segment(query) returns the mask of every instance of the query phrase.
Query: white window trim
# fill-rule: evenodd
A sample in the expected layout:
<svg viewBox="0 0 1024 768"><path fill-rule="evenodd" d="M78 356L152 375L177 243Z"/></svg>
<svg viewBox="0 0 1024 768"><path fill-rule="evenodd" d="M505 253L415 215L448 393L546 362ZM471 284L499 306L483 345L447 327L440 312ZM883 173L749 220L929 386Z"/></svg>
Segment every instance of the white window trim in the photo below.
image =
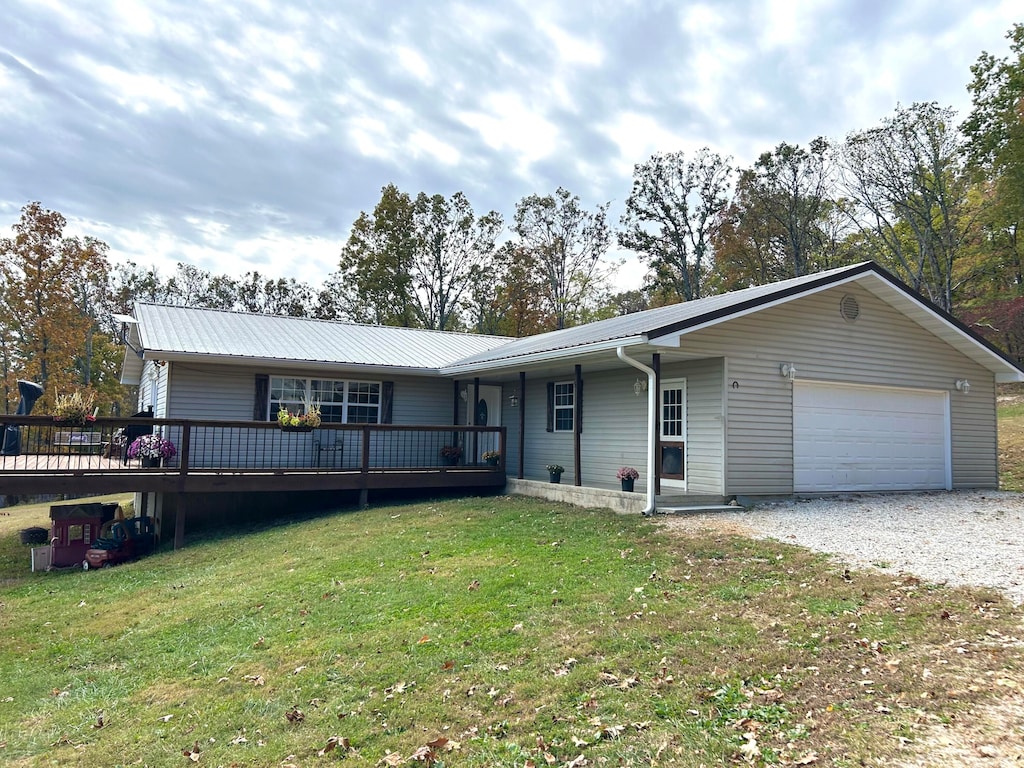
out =
<svg viewBox="0 0 1024 768"><path fill-rule="evenodd" d="M306 393L311 393L312 389L311 382L315 380L343 384L342 415L342 422L324 422L345 424L354 423L349 421L349 406L375 408L377 409L377 421L370 423L380 424L383 416L383 381L355 379L345 379L311 376L283 375L268 374L268 393L267 400L268 406L267 421L275 420L277 415L273 405L275 401L273 397L275 380L290 379L303 381ZM349 403L350 385L377 385L377 404ZM340 403L334 402L327 405L336 406ZM367 422L353 422L362 424Z"/></svg>
<svg viewBox="0 0 1024 768"><path fill-rule="evenodd" d="M576 390L574 381L558 381L554 382L553 395L553 431L565 433L574 431L575 423ZM561 386L566 386L570 388L572 400L571 405L558 405L558 388ZM563 411L568 410L570 413L570 426L567 428L559 428L559 422L558 415L560 410Z"/></svg>

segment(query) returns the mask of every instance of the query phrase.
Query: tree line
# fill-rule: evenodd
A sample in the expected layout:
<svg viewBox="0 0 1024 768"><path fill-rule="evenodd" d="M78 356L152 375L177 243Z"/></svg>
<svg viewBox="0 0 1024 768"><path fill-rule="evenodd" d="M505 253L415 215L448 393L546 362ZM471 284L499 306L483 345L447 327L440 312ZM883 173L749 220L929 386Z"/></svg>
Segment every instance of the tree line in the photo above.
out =
<svg viewBox="0 0 1024 768"><path fill-rule="evenodd" d="M129 313L135 300L435 329L522 336L874 259L939 307L954 313L1013 355L1024 355L1024 244L1019 236L1024 210L1024 24L1010 29L1011 55L1001 59L983 52L971 69L972 110L960 124L954 111L931 102L899 106L877 125L831 140L821 136L804 146L782 142L744 169L708 146L692 153L659 152L634 167L632 184L617 228L608 222L608 203L589 208L567 189L521 198L508 222L496 210L477 214L465 194L412 194L387 184L373 210L359 213L339 254L338 268L319 285L249 272L241 277L217 275L183 263L170 276L133 263L110 265L107 245L95 239L64 237L65 218L35 202L25 206L11 236L0 240L0 358L8 413L16 406L16 378L38 379L50 391L91 386L105 405L125 400L117 378L122 357L110 312ZM607 257L614 247L635 253L646 274L639 291L616 291L611 279L619 265Z"/></svg>

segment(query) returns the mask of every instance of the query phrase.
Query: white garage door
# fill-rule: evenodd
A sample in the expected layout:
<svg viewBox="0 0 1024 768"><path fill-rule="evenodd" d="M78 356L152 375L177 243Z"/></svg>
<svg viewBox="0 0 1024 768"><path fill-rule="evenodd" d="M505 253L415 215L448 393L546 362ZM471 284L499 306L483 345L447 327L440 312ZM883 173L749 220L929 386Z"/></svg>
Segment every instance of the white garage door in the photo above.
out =
<svg viewBox="0 0 1024 768"><path fill-rule="evenodd" d="M949 487L949 424L946 392L938 392L829 384L796 381L794 385L794 488L796 492L867 491L943 489Z"/></svg>

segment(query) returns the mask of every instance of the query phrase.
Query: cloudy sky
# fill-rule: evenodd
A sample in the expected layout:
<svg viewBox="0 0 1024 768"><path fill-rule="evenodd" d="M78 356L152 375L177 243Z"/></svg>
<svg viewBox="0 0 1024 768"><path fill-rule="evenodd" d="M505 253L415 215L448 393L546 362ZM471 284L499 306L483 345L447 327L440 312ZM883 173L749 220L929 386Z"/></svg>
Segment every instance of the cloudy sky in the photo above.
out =
<svg viewBox="0 0 1024 768"><path fill-rule="evenodd" d="M411 194L465 192L478 213L496 209L509 220L520 197L567 187L589 207L608 201L616 223L629 190L632 167L655 151L694 150L706 145L745 166L782 141L804 144L819 134L834 138L875 125L899 104L933 100L967 114L969 68L983 49L1002 57L1008 50L1005 34L1023 15L1018 0L675 0L463 0L180 0L4 0L0 38L0 231L8 232L24 204L35 199L69 218L68 234L90 234L110 244L112 257L171 272L178 260L234 276L250 270L317 283L333 269L354 218L379 200L381 187L392 182ZM635 260L624 267L621 284L640 283Z"/></svg>

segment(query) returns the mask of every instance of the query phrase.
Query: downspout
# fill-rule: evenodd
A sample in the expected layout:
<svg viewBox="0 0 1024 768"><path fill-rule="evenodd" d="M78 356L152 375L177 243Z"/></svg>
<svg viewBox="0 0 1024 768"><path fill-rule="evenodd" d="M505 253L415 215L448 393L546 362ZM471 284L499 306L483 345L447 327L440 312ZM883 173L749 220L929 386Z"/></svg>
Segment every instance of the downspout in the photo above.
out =
<svg viewBox="0 0 1024 768"><path fill-rule="evenodd" d="M619 345L616 349L617 357L629 365L645 373L648 378L648 445L647 468L647 502L645 507L642 511L642 515L647 516L653 515L656 510L656 499L654 478L656 471L656 456L655 452L657 433L657 406L656 375L653 369L626 355L623 347Z"/></svg>

